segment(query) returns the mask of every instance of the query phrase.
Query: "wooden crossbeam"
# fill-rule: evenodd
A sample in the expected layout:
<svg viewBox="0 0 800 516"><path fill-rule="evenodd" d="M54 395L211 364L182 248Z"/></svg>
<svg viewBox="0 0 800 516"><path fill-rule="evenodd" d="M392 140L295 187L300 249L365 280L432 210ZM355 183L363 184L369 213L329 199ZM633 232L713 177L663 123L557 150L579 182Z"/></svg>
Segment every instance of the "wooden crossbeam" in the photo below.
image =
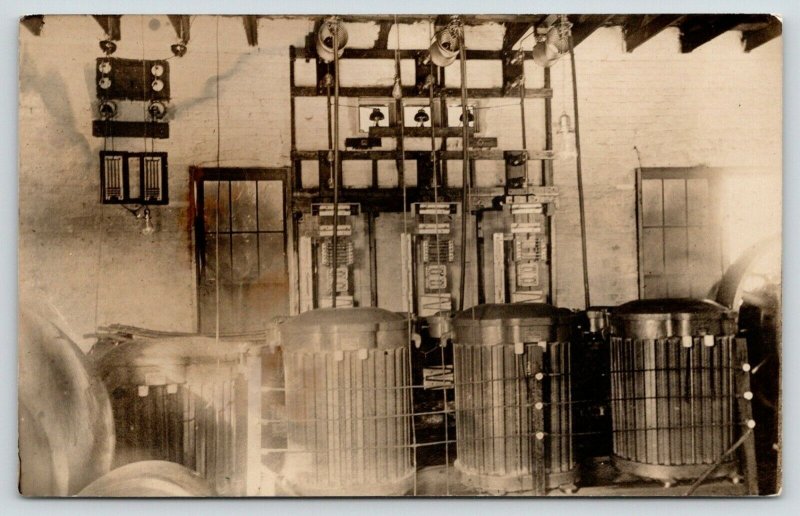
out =
<svg viewBox="0 0 800 516"><path fill-rule="evenodd" d="M782 22L777 16L772 16L770 20L764 28L757 30L743 31L742 36L742 40L744 44L744 48L745 52L749 52L768 42L777 37L781 36L782 32Z"/></svg>
<svg viewBox="0 0 800 516"><path fill-rule="evenodd" d="M190 16L186 15L167 15L180 41L184 44L188 43L190 36Z"/></svg>
<svg viewBox="0 0 800 516"><path fill-rule="evenodd" d="M502 50L505 52L513 49L513 48L534 24L529 23L505 23L505 30L503 39Z"/></svg>
<svg viewBox="0 0 800 516"><path fill-rule="evenodd" d="M381 50L386 50L388 47L388 41L389 35L391 28L395 24L391 21L384 20L379 23L379 32L373 48Z"/></svg>
<svg viewBox="0 0 800 516"><path fill-rule="evenodd" d="M253 47L258 46L258 17L253 15L244 15L243 18L243 22L248 44L248 45Z"/></svg>
<svg viewBox="0 0 800 516"><path fill-rule="evenodd" d="M731 30L745 20L739 15L694 15L681 25L681 35L680 37L682 53L689 53L727 31Z"/></svg>
<svg viewBox="0 0 800 516"><path fill-rule="evenodd" d="M606 24L613 16L608 14L601 14L597 15L569 15L568 19L573 24L572 29L572 34L573 46L576 47L596 30Z"/></svg>
<svg viewBox="0 0 800 516"><path fill-rule="evenodd" d="M650 16L645 15L633 16L628 21L623 27L626 51L631 52L668 27L681 22L687 17L683 15L676 15L665 14Z"/></svg>
<svg viewBox="0 0 800 516"><path fill-rule="evenodd" d="M29 15L23 17L20 21L21 25L25 26L33 35L39 36L44 25L44 15Z"/></svg>
<svg viewBox="0 0 800 516"><path fill-rule="evenodd" d="M121 37L120 21L121 15L93 15L93 17L105 32L109 40L114 41L119 41Z"/></svg>

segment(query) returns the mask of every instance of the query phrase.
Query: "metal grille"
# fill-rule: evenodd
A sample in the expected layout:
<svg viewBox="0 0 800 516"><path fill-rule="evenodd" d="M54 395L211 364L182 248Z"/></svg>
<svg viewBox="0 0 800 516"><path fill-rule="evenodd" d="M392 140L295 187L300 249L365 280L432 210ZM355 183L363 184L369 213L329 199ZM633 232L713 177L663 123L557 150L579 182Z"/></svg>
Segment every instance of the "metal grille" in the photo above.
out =
<svg viewBox="0 0 800 516"><path fill-rule="evenodd" d="M124 186L123 159L123 155L106 155L104 158L104 184L103 199L107 201L114 200L124 200Z"/></svg>
<svg viewBox="0 0 800 516"><path fill-rule="evenodd" d="M690 478L699 476L699 472L691 466L712 464L720 458L738 437L735 415L735 400L733 351L734 337L715 337L711 346L705 345L702 337L691 338L691 346L685 346L679 338L640 340L617 337L611 338L611 368L613 447L615 457L634 463L657 466L639 474L661 478ZM730 471L733 457L729 457L728 466L719 469L716 474L723 475Z"/></svg>

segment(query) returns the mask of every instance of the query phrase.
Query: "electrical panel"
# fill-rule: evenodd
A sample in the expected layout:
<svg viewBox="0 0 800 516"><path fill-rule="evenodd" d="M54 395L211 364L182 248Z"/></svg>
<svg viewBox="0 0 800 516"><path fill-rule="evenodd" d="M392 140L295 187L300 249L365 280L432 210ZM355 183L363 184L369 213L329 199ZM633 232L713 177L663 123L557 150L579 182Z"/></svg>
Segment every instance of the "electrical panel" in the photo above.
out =
<svg viewBox="0 0 800 516"><path fill-rule="evenodd" d="M311 205L310 218L306 221L299 243L301 312L316 308L325 308L334 306L334 296L336 307L350 307L360 305L356 296L356 240L358 236L353 229L360 212L360 205L351 203L340 203L335 213L333 203L316 203ZM336 240L334 244L334 222L336 222Z"/></svg>
<svg viewBox="0 0 800 516"><path fill-rule="evenodd" d="M555 187L526 187L530 194L506 195L503 202L502 221L502 232L495 232L492 237L494 280L494 290L493 301L498 303L517 302L548 302L550 265L549 258L549 217L552 213L558 193Z"/></svg>
<svg viewBox="0 0 800 516"><path fill-rule="evenodd" d="M410 286L416 284L416 300L417 314L423 318L442 312L452 311L453 305L453 267L455 259L455 245L453 231L454 218L457 213L457 204L448 202L422 202L411 204L415 218L414 223L413 268L411 272L412 280L407 282ZM416 281L412 279L416 276Z"/></svg>
<svg viewBox="0 0 800 516"><path fill-rule="evenodd" d="M168 204L168 177L167 154L163 152L144 152L100 151L100 170L101 202L105 204L131 204L154 205Z"/></svg>
<svg viewBox="0 0 800 516"><path fill-rule="evenodd" d="M121 99L135 101L149 101L153 100L166 101L170 99L169 62L165 60L138 60L106 57L97 58L96 75L96 83L97 97L101 99Z"/></svg>

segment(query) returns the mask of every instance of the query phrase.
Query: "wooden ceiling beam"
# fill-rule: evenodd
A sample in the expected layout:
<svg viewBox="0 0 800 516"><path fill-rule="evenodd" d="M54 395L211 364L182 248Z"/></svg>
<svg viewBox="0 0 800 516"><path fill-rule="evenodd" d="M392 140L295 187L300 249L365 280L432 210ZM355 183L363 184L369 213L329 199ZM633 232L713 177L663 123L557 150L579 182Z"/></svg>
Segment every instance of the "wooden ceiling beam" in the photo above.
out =
<svg viewBox="0 0 800 516"><path fill-rule="evenodd" d="M573 24L572 29L572 33L573 47L576 47L589 36L599 28L606 24L613 16L609 14L600 14L598 15L569 15L568 19Z"/></svg>
<svg viewBox="0 0 800 516"><path fill-rule="evenodd" d="M248 45L252 47L258 46L258 16L252 15L247 15L243 16L243 23L247 39Z"/></svg>
<svg viewBox="0 0 800 516"><path fill-rule="evenodd" d="M625 42L626 51L630 53L668 27L675 24L681 23L687 16L679 15L661 14L663 15L646 16L637 16L629 18L629 22L623 26L623 31Z"/></svg>
<svg viewBox="0 0 800 516"><path fill-rule="evenodd" d="M21 18L20 23L36 36L40 35L45 22L44 21L44 15L29 15Z"/></svg>
<svg viewBox="0 0 800 516"><path fill-rule="evenodd" d="M533 27L534 23L506 23L502 47L502 51L508 51L512 49L528 31Z"/></svg>
<svg viewBox="0 0 800 516"><path fill-rule="evenodd" d="M772 16L772 18L764 28L758 30L742 31L742 39L745 52L749 52L768 42L777 37L781 36L782 32L782 21L776 16Z"/></svg>
<svg viewBox="0 0 800 516"><path fill-rule="evenodd" d="M386 50L388 47L388 42L389 34L394 23L393 21L384 20L379 22L379 31L373 48L380 50Z"/></svg>
<svg viewBox="0 0 800 516"><path fill-rule="evenodd" d="M184 44L188 44L190 37L190 16L186 15L167 15L167 16L175 31L179 39Z"/></svg>
<svg viewBox="0 0 800 516"><path fill-rule="evenodd" d="M687 18L687 21L681 24L681 33L680 40L682 53L689 53L722 34L727 31L731 30L744 21L742 15L692 15Z"/></svg>
<svg viewBox="0 0 800 516"><path fill-rule="evenodd" d="M121 34L120 23L121 15L93 15L93 17L105 32L109 40L114 41L119 41L121 38Z"/></svg>

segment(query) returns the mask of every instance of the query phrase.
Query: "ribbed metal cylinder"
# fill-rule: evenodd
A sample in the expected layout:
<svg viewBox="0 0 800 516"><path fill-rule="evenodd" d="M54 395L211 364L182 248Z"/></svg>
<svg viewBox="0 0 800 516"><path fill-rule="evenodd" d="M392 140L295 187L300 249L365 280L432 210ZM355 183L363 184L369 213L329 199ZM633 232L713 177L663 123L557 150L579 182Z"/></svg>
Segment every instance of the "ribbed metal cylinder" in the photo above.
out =
<svg viewBox="0 0 800 516"><path fill-rule="evenodd" d="M293 493L305 495L353 495L370 496L405 494L413 484L411 420L411 402L407 321L401 316L375 308L342 308L318 310L302 314L282 324L280 330L284 354L288 432L288 450L283 471L286 487Z"/></svg>
<svg viewBox="0 0 800 516"><path fill-rule="evenodd" d="M453 320L457 450L458 459L455 464L465 483L488 492L525 491L535 489L537 482L549 488L572 484L577 481L577 471L572 442L571 335L572 313L543 304L513 304L509 305L483 305L464 311Z"/></svg>
<svg viewBox="0 0 800 516"><path fill-rule="evenodd" d="M176 462L196 471L222 495L242 495L245 467L244 450L246 435L244 421L247 392L239 360L247 350L245 345L226 343L217 344L213 339L201 337L143 339L119 344L107 351L94 354L97 366L110 393L117 437L116 467L139 461L158 460Z"/></svg>
<svg viewBox="0 0 800 516"><path fill-rule="evenodd" d="M668 481L697 478L731 446L738 436L735 414L734 366L733 361L735 321L733 313L713 302L683 299L638 301L625 304L614 311L611 318L611 356L613 443L613 462L618 469L642 477ZM731 456L712 474L717 477L731 474L736 466Z"/></svg>

